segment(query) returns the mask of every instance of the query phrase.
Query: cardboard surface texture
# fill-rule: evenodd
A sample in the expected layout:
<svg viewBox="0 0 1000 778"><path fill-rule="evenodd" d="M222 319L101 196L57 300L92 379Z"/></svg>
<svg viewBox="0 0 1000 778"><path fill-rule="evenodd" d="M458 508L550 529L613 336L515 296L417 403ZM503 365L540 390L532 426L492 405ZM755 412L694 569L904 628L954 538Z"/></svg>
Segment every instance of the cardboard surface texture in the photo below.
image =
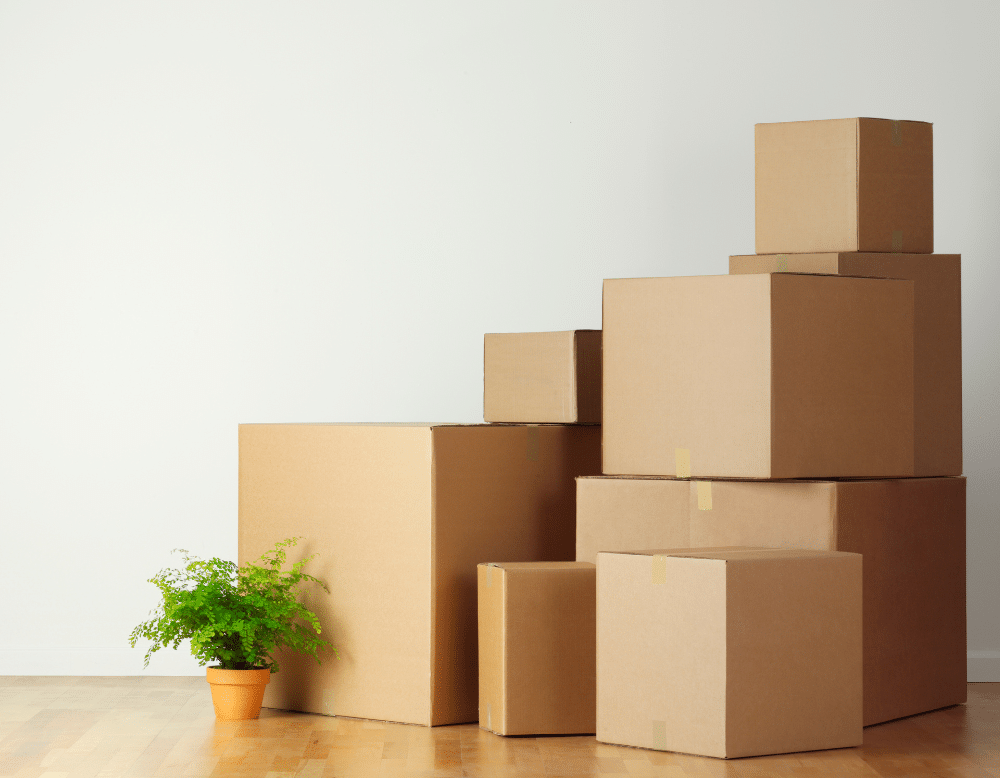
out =
<svg viewBox="0 0 1000 778"><path fill-rule="evenodd" d="M739 477L756 478L898 477L913 475L913 281L783 273L769 274L605 280L604 287L603 469L606 474Z"/></svg>
<svg viewBox="0 0 1000 778"><path fill-rule="evenodd" d="M486 334L484 340L484 419L488 422L566 423L601 423L601 331L578 330L559 332Z"/></svg>
<svg viewBox="0 0 1000 778"><path fill-rule="evenodd" d="M811 551L723 548L713 549L598 553L598 600L597 739L602 742L727 758L855 746L862 743L862 591L862 558L856 554Z"/></svg>
<svg viewBox="0 0 1000 778"><path fill-rule="evenodd" d="M756 254L838 251L933 253L933 185L932 124L922 122L856 118L850 119L759 124L755 128Z"/></svg>
<svg viewBox="0 0 1000 778"><path fill-rule="evenodd" d="M954 255L852 253L828 253L822 254L760 255L730 256L730 274L791 272L908 279L914 282L914 476L960 475L962 471L962 360L961 324L961 256Z"/></svg>
<svg viewBox="0 0 1000 778"><path fill-rule="evenodd" d="M582 477L578 479L577 560L595 561L599 551L621 551L640 548L693 548L741 545L853 552L864 556L864 722L866 726L966 701L966 601L965 478L927 478L863 481L694 481L663 478Z"/></svg>
<svg viewBox="0 0 1000 778"><path fill-rule="evenodd" d="M319 616L324 636L340 651L340 657L324 656L321 664L295 653L280 653L281 671L272 678L263 703L266 707L428 725L474 722L478 717L476 564L485 560L572 560L575 522L575 475L599 473L599 428L580 426L456 425L244 424L239 427L239 561L255 560L277 540L294 535L306 537L289 555L289 564L314 552L320 555L305 568L330 586L329 595L313 586L304 603Z"/></svg>
<svg viewBox="0 0 1000 778"><path fill-rule="evenodd" d="M591 734L595 732L596 570L592 563L574 562L480 563L478 570L479 620L479 726L501 735Z"/></svg>

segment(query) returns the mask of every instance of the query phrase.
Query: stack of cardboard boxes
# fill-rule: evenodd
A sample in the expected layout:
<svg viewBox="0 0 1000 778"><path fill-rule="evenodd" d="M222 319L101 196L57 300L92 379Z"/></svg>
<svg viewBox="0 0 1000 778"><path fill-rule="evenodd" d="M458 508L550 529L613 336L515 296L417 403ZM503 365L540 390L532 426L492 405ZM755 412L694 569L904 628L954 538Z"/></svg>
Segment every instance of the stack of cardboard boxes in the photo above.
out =
<svg viewBox="0 0 1000 778"><path fill-rule="evenodd" d="M965 701L965 483L961 476L961 377L959 256L932 254L931 126L925 123L853 119L757 126L757 255L730 258L730 276L606 280L602 330L485 336L484 425L240 425L240 561L254 559L280 536L305 535L331 594L312 593L309 603L342 655L318 666L293 655L283 656L265 706L430 725L473 721L500 734L594 733L606 742L727 757L856 745L863 726Z"/></svg>
<svg viewBox="0 0 1000 778"><path fill-rule="evenodd" d="M965 701L965 491L961 455L960 257L933 254L931 126L925 123L854 119L757 126L756 150L757 256L732 256L729 276L606 280L603 335L603 476L578 478L576 560L598 563L596 734L603 741L728 757L857 744L864 726ZM803 568L740 607L734 600L771 561L731 547L824 551L827 564L841 564L839 589L809 582L818 571ZM821 646L836 646L840 658L850 655L855 635L864 661L844 664L822 658ZM693 619L677 638L685 607L721 620L720 632ZM854 593L848 559L836 559L843 552L863 556L863 586ZM694 557L703 563L705 579L685 590L685 577ZM794 594L777 619L759 617L760 608ZM852 613L824 611L857 595L862 599ZM737 637L755 626L754 650L739 650ZM547 731L566 731L550 720Z"/></svg>

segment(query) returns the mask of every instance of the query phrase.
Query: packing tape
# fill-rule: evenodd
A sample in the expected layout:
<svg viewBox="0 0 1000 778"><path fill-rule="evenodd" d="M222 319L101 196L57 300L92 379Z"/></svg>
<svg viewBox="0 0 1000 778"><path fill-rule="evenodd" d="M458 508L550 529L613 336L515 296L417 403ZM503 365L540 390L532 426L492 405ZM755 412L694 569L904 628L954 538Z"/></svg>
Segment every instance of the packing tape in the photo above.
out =
<svg viewBox="0 0 1000 778"><path fill-rule="evenodd" d="M788 260L787 256L783 255L779 255L776 259L776 272L788 272Z"/></svg>
<svg viewBox="0 0 1000 778"><path fill-rule="evenodd" d="M336 715L334 701L334 690L331 688L327 688L323 690L322 699L323 710L324 714L332 716Z"/></svg>
<svg viewBox="0 0 1000 778"><path fill-rule="evenodd" d="M902 145L902 126L900 120L891 120L891 145L897 147Z"/></svg>
<svg viewBox="0 0 1000 778"><path fill-rule="evenodd" d="M667 570L667 557L664 555L653 555L651 559L651 581L653 585L666 584Z"/></svg>
<svg viewBox="0 0 1000 778"><path fill-rule="evenodd" d="M901 230L892 231L891 237L892 249L893 252L901 252L903 244L903 234Z"/></svg>
<svg viewBox="0 0 1000 778"><path fill-rule="evenodd" d="M653 720L652 722L652 748L658 750L667 750L666 726L666 722Z"/></svg>
<svg viewBox="0 0 1000 778"><path fill-rule="evenodd" d="M690 478L691 473L690 454L690 449L677 448L675 451L675 461L676 477L681 478Z"/></svg>
<svg viewBox="0 0 1000 778"><path fill-rule="evenodd" d="M491 575L492 565L487 565L486 570L486 586L489 587L491 586Z"/></svg>
<svg viewBox="0 0 1000 778"><path fill-rule="evenodd" d="M702 511L709 511L713 509L712 500L712 483L709 481L698 481L696 484L698 509Z"/></svg>
<svg viewBox="0 0 1000 778"><path fill-rule="evenodd" d="M526 428L526 457L528 461L535 462L539 461L540 438L538 425L531 425Z"/></svg>
<svg viewBox="0 0 1000 778"><path fill-rule="evenodd" d="M487 705L486 718L486 728L491 731L493 730L491 720L491 705L488 701Z"/></svg>

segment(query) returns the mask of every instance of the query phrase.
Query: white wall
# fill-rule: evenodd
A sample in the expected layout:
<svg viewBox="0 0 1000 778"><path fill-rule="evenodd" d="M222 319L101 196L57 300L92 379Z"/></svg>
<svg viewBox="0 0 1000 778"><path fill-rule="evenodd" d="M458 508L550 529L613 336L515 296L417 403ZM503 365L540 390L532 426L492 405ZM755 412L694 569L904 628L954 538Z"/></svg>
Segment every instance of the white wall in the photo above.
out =
<svg viewBox="0 0 1000 778"><path fill-rule="evenodd" d="M729 253L753 253L753 124L862 115L935 122L936 250L963 253L966 453L969 482L969 645L974 673L1000 681L1000 614L996 608L998 548L998 288L1000 277L999 10L987 3L619 2L516 0L497 2L88 2L1 1L0 18L0 514L5 542L0 577L0 674L130 674L142 672L141 649L128 650L126 636L158 601L149 576L179 561L170 548L236 558L238 423L259 421L481 420L481 341L483 332L599 328L602 278L725 273ZM187 654L160 651L147 673L201 673Z"/></svg>

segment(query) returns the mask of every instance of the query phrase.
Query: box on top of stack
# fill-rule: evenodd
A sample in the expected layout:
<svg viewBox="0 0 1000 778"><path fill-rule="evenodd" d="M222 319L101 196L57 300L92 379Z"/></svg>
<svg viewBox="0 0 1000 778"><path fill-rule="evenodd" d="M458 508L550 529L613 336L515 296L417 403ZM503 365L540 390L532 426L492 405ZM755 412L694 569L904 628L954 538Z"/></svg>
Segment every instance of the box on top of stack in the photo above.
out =
<svg viewBox="0 0 1000 778"><path fill-rule="evenodd" d="M933 253L933 180L932 125L924 122L856 118L845 119L757 124L755 130L756 254L844 251Z"/></svg>
<svg viewBox="0 0 1000 778"><path fill-rule="evenodd" d="M488 422L539 423L601 423L601 330L577 330L560 332L512 333L487 333L484 338L484 419Z"/></svg>

